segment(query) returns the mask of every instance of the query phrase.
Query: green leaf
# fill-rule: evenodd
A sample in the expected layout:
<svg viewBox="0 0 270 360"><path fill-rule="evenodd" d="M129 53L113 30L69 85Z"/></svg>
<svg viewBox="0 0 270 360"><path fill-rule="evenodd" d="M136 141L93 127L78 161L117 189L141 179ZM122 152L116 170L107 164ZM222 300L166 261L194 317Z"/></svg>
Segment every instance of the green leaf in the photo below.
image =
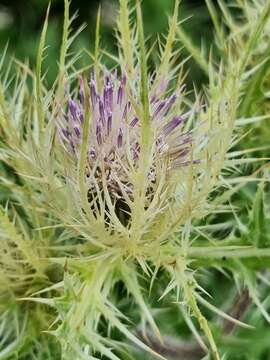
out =
<svg viewBox="0 0 270 360"><path fill-rule="evenodd" d="M270 237L269 233L270 227L270 220L267 218L264 203L264 185L262 184L258 187L254 201L249 227L250 227L250 232L248 236L251 242L255 245L260 248L264 248L270 246Z"/></svg>

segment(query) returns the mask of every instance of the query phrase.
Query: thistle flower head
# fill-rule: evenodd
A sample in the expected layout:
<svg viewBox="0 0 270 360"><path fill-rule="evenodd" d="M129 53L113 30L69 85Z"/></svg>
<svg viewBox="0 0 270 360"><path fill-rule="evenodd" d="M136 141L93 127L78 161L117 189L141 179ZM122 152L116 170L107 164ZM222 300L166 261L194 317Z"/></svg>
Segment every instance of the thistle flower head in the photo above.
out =
<svg viewBox="0 0 270 360"><path fill-rule="evenodd" d="M78 98L69 96L67 111L61 122L60 134L63 145L77 163L80 155L85 117L84 111L85 101L89 101L90 111L89 120L90 124L87 148L86 175L89 192L89 198L94 199L96 192L106 186L113 201L128 199L130 202L133 198L134 186L131 179L132 174L139 169L141 151L141 120L137 110L140 105L140 96L138 82L130 90L125 74L120 80L115 72L107 73L102 80L100 89L98 89L97 82L93 75L88 84L90 95L86 98L83 86L83 82L81 78ZM184 131L185 121L188 115L179 113L175 102L181 94L175 92L167 96L165 81L151 94L150 107L150 125L152 134L151 145L151 162L149 166L147 175L148 181L147 196L149 204L160 178L165 171L167 177L179 167L187 165L192 144L192 136L190 131Z"/></svg>
<svg viewBox="0 0 270 360"><path fill-rule="evenodd" d="M149 253L158 254L160 245L171 240L182 225L190 222L194 217L206 214L208 210L208 195L216 185L230 144L238 89L232 75L223 85L214 81L209 90L211 103L205 100L206 106L201 106L199 97L195 95L193 103L184 92L182 64L178 67L173 67L175 56L172 46L176 36L178 3L177 1L167 41L160 55L160 64L150 76L147 70L147 56L144 40L140 7L137 5L137 35L130 32L129 24L124 25L126 19L127 3L120 3L119 39L120 51L116 71L107 69L99 63L95 63L91 75L82 75L77 81L75 88L70 85L72 90L66 89L64 104L60 114L57 118L58 136L66 164L65 168L59 167L70 189L74 206L70 220L76 218L81 226L86 225L90 239L97 246L117 249L119 256L144 254L147 258ZM134 52L127 45L128 41L132 43ZM59 208L58 213L63 212L63 208Z"/></svg>

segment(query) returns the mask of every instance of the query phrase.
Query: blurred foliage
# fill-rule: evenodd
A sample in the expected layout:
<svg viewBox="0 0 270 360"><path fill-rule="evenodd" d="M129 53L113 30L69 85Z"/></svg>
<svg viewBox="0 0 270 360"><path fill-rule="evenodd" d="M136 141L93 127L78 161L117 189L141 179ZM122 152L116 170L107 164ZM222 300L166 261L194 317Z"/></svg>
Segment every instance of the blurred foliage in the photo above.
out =
<svg viewBox="0 0 270 360"><path fill-rule="evenodd" d="M8 49L10 54L23 61L28 59L32 67L35 63L35 59L42 26L48 4L48 0L36 0L20 1L0 0L0 47L2 50L8 41L9 45ZM78 12L78 16L73 27L79 27L82 23L86 23L86 28L76 42L74 47L74 51L79 51L83 48L94 49L94 37L96 16L99 5L102 9L101 29L102 47L108 51L115 53L114 29L117 12L117 0L93 0L89 1L79 0L75 0L71 2L71 9L72 13ZM184 19L193 16L195 21L186 21L185 28L192 38L196 40L199 46L202 38L207 39L211 42L211 22L203 0L182 0L180 19ZM48 80L50 83L54 80L57 70L57 62L61 40L61 33L63 18L63 0L54 0L51 2L50 17L50 22L47 37L48 48L47 53L46 65L48 69ZM167 28L167 20L165 15L172 13L174 0L143 0L142 4L144 17L145 29L147 35L150 39L156 39L157 34L164 34ZM203 80L201 73L194 65L190 70L192 73L192 79L198 81Z"/></svg>

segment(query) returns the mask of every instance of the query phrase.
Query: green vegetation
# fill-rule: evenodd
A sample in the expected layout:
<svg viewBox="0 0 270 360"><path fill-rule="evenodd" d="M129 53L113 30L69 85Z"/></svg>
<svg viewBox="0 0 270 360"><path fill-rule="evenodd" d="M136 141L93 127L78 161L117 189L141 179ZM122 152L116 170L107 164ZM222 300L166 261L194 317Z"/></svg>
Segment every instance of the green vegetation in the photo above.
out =
<svg viewBox="0 0 270 360"><path fill-rule="evenodd" d="M97 2L90 6L85 2L53 1L47 9L47 1L31 1L26 4L3 8L6 17L0 37L2 52L0 66L0 359L19 360L169 359L270 360L269 340L270 312L269 286L270 246L269 140L270 48L270 0L235 0L228 5L224 0L203 2L157 1L105 1L99 12ZM79 17L73 14L76 8L80 9ZM20 27L14 26L21 17Z"/></svg>

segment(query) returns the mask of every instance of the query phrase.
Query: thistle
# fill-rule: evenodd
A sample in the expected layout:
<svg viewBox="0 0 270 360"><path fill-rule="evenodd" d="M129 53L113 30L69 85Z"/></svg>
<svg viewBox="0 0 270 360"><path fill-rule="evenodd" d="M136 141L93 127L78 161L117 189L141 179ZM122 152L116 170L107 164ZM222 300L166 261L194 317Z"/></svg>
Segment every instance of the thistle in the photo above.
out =
<svg viewBox="0 0 270 360"><path fill-rule="evenodd" d="M18 64L18 76L12 99L4 100L10 83L4 79L0 88L2 161L14 170L14 180L5 174L2 178L12 203L2 208L0 213L1 239L5 247L0 263L4 285L0 284L3 313L2 328L11 321L9 335L2 351L7 358L17 353L29 358L50 359L95 359L105 357L113 360L124 359L129 342L157 357L165 358L131 330L116 286L120 285L128 292L127 303L132 298L139 313L138 330L147 335L150 330L162 345L162 338L155 316L142 290L143 285L152 290L160 273L164 274L167 284L158 290L158 295L152 302L158 307L162 300L176 303L181 309L181 315L204 351L217 360L221 357L209 323L200 308L201 304L233 323L246 328L250 327L238 319L234 319L204 299L201 293L206 292L198 283L196 272L201 266L227 267L244 278L254 301L269 322L269 315L263 308L241 258L269 256L269 249L247 248L243 238L225 241L211 238L212 225L207 223L205 233L200 225L206 216L228 211L232 208L228 202L237 190L255 177L239 177L234 170L236 165L248 163L250 159L238 159L238 153L230 151L238 142L237 117L249 61L252 57L251 45L262 38L270 8L267 2L260 7L250 36L242 45L242 53L235 56L234 50L236 38L227 42L227 58L219 63L199 56L199 65L209 74L209 84L204 94L188 93L185 88L185 61L176 64L178 35L198 58L198 52L183 35L178 19L179 0L176 4L165 43L159 42L159 63L151 74L148 69L148 60L151 53L146 50L141 9L138 0L135 7L136 21L131 27L132 12L127 0L120 0L117 34L119 53L113 70L102 64L99 42L100 11L98 15L95 52L89 55L93 61L86 69L73 70L79 55L71 56L69 50L73 40L79 34L70 35L70 28L74 17L69 18L69 1L65 0L64 26L58 76L51 90L47 90L42 80L42 64L48 20L48 11L41 37L35 75L24 64ZM34 81L34 98L27 86L28 77ZM190 315L196 318L203 335L198 333ZM14 305L11 309L5 307L11 298ZM14 286L6 285L15 278ZM230 259L225 266L222 259ZM257 204L261 203L259 194ZM128 343L122 341L124 336Z"/></svg>
<svg viewBox="0 0 270 360"><path fill-rule="evenodd" d="M135 187L133 176L139 169L142 148L141 141L141 120L137 114L140 101L139 90L139 84L134 83L133 92L129 101L129 91L125 74L119 81L116 73L106 75L99 93L97 87L97 82L93 77L90 81L88 87L89 99L85 97L82 78L80 82L79 100L69 99L67 112L60 123L60 140L68 153L73 159L75 164L79 161L82 142L83 126L85 121L84 110L84 102L88 100L91 111L89 122L89 128L86 165L86 182L88 189L88 196L89 206L93 211L94 216L103 218L105 227L113 224L118 217L120 222L127 225L128 219L132 222L131 210ZM150 126L152 135L151 152L151 163L148 168L145 207L150 206L162 178L166 177L166 181L182 167L189 165L192 146L192 132L184 130L185 123L188 118L188 114L177 115L177 109L175 103L181 95L175 94L166 97L166 85L167 79L157 87L156 93L151 95L150 108ZM119 212L113 217L109 209ZM100 208L100 198L104 204L103 209ZM117 228L118 220L111 229Z"/></svg>

